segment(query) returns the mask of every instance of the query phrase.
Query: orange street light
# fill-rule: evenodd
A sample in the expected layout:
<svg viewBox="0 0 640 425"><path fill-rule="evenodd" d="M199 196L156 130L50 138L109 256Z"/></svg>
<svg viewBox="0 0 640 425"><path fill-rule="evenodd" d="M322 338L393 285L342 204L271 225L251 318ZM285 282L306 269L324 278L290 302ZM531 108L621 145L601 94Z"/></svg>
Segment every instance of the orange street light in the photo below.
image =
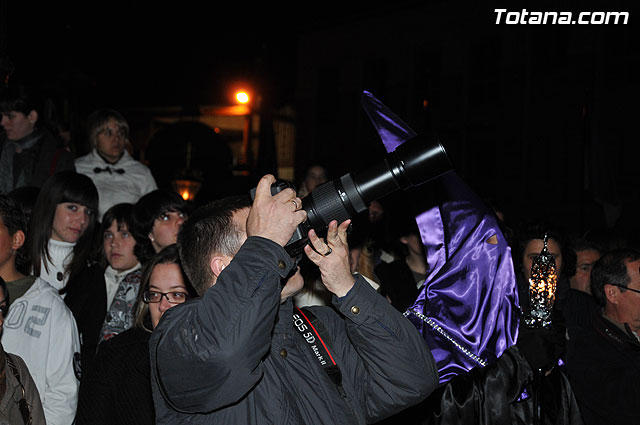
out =
<svg viewBox="0 0 640 425"><path fill-rule="evenodd" d="M242 104L245 104L249 102L249 97L248 93L243 91L238 91L235 96L237 101Z"/></svg>

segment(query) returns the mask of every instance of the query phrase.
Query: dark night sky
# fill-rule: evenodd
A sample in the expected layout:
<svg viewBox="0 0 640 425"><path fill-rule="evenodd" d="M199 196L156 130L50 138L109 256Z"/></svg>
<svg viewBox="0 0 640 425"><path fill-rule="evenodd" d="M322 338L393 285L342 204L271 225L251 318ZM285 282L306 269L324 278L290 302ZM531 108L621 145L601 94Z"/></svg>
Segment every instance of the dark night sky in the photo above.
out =
<svg viewBox="0 0 640 425"><path fill-rule="evenodd" d="M97 9L92 2L71 6L58 4L38 5L39 11L35 16L27 10L31 6L22 2L11 2L8 9L8 52L16 66L16 77L27 80L68 82L71 78L78 93L91 93L97 102L134 105L173 105L179 103L209 103L219 101L219 82L234 79L251 79L266 67L281 67L293 72L291 59L295 49L295 38L280 37L278 31L267 33L261 30L271 24L255 18L249 19L204 10L199 7L153 6L130 2L128 6L110 6ZM243 25L249 30L240 30Z"/></svg>
<svg viewBox="0 0 640 425"><path fill-rule="evenodd" d="M16 66L15 77L26 81L49 82L50 86L71 88L81 104L88 103L87 107L110 105L114 107L226 103L227 86L237 81L247 81L257 86L276 104L293 100L295 87L297 38L302 32L329 26L343 24L373 16L384 16L396 10L431 3L447 20L465 11L464 4L451 4L440 0L420 1L399 0L392 2L367 2L365 6L357 2L323 2L321 6L298 3L286 6L279 2L250 6L246 4L221 6L221 3L175 2L164 4L131 1L102 3L98 8L93 2L73 3L48 2L34 5L29 2L5 2L7 35L3 43ZM534 8L542 10L555 10L578 6L569 1L564 1L550 8L536 2ZM593 8L581 2L579 7L585 10L597 10L606 2L594 2ZM482 1L487 4L479 9L492 15L494 6ZM517 10L528 2L513 2L508 8ZM476 30L495 29L482 27L465 29L471 38ZM487 16L483 21L490 26L492 17Z"/></svg>
<svg viewBox="0 0 640 425"><path fill-rule="evenodd" d="M353 19L416 3L404 1L378 7L368 6L366 11L357 6L325 3L320 10L310 10L309 5L283 6L220 6L219 2L209 4L185 2L158 5L131 1L103 3L98 9L93 2L72 4L49 2L34 6L27 2L7 2L5 19L8 30L6 47L16 67L15 77L25 81L48 82L54 86L72 86L75 93L87 102L118 107L125 106L176 105L226 103L227 85L245 81L260 86L275 104L291 100L295 86L295 59L298 33L312 28L347 22Z"/></svg>

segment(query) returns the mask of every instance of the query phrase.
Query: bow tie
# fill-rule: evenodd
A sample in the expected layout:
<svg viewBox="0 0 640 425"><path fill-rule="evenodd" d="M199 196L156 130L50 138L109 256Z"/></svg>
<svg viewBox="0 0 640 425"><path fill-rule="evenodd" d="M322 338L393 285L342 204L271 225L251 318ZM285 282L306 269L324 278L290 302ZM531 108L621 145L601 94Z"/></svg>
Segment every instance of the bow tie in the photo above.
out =
<svg viewBox="0 0 640 425"><path fill-rule="evenodd" d="M119 169L108 167L102 168L96 167L93 169L94 173L109 172L107 173L111 174L114 172L118 174L124 174L125 170L121 168L117 168Z"/></svg>

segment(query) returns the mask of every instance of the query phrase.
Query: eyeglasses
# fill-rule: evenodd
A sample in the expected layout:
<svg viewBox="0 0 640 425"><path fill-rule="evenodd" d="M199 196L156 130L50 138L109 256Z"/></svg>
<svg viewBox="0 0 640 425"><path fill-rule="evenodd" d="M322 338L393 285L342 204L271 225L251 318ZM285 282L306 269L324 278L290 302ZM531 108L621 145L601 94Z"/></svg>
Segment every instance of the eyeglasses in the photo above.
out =
<svg viewBox="0 0 640 425"><path fill-rule="evenodd" d="M625 289L633 292L640 293L640 290L635 289L631 288L629 288L625 286L614 284L610 284L610 285Z"/></svg>
<svg viewBox="0 0 640 425"><path fill-rule="evenodd" d="M143 301L146 303L157 303L161 302L162 298L165 297L169 303L174 304L179 304L184 302L189 299L189 295L184 292L171 292L165 293L153 291L143 291Z"/></svg>

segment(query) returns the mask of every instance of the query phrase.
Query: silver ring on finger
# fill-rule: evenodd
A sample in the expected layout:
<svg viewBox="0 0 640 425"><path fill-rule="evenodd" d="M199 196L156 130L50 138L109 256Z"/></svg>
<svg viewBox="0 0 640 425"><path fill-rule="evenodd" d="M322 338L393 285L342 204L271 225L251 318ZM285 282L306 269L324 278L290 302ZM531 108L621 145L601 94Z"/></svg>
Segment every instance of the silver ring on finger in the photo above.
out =
<svg viewBox="0 0 640 425"><path fill-rule="evenodd" d="M295 199L291 199L291 201L294 205L295 211L297 211L299 207L297 201Z"/></svg>
<svg viewBox="0 0 640 425"><path fill-rule="evenodd" d="M322 254L320 254L324 257L325 257L331 254L332 252L332 248L328 246L327 249L328 247L328 251L326 253Z"/></svg>

